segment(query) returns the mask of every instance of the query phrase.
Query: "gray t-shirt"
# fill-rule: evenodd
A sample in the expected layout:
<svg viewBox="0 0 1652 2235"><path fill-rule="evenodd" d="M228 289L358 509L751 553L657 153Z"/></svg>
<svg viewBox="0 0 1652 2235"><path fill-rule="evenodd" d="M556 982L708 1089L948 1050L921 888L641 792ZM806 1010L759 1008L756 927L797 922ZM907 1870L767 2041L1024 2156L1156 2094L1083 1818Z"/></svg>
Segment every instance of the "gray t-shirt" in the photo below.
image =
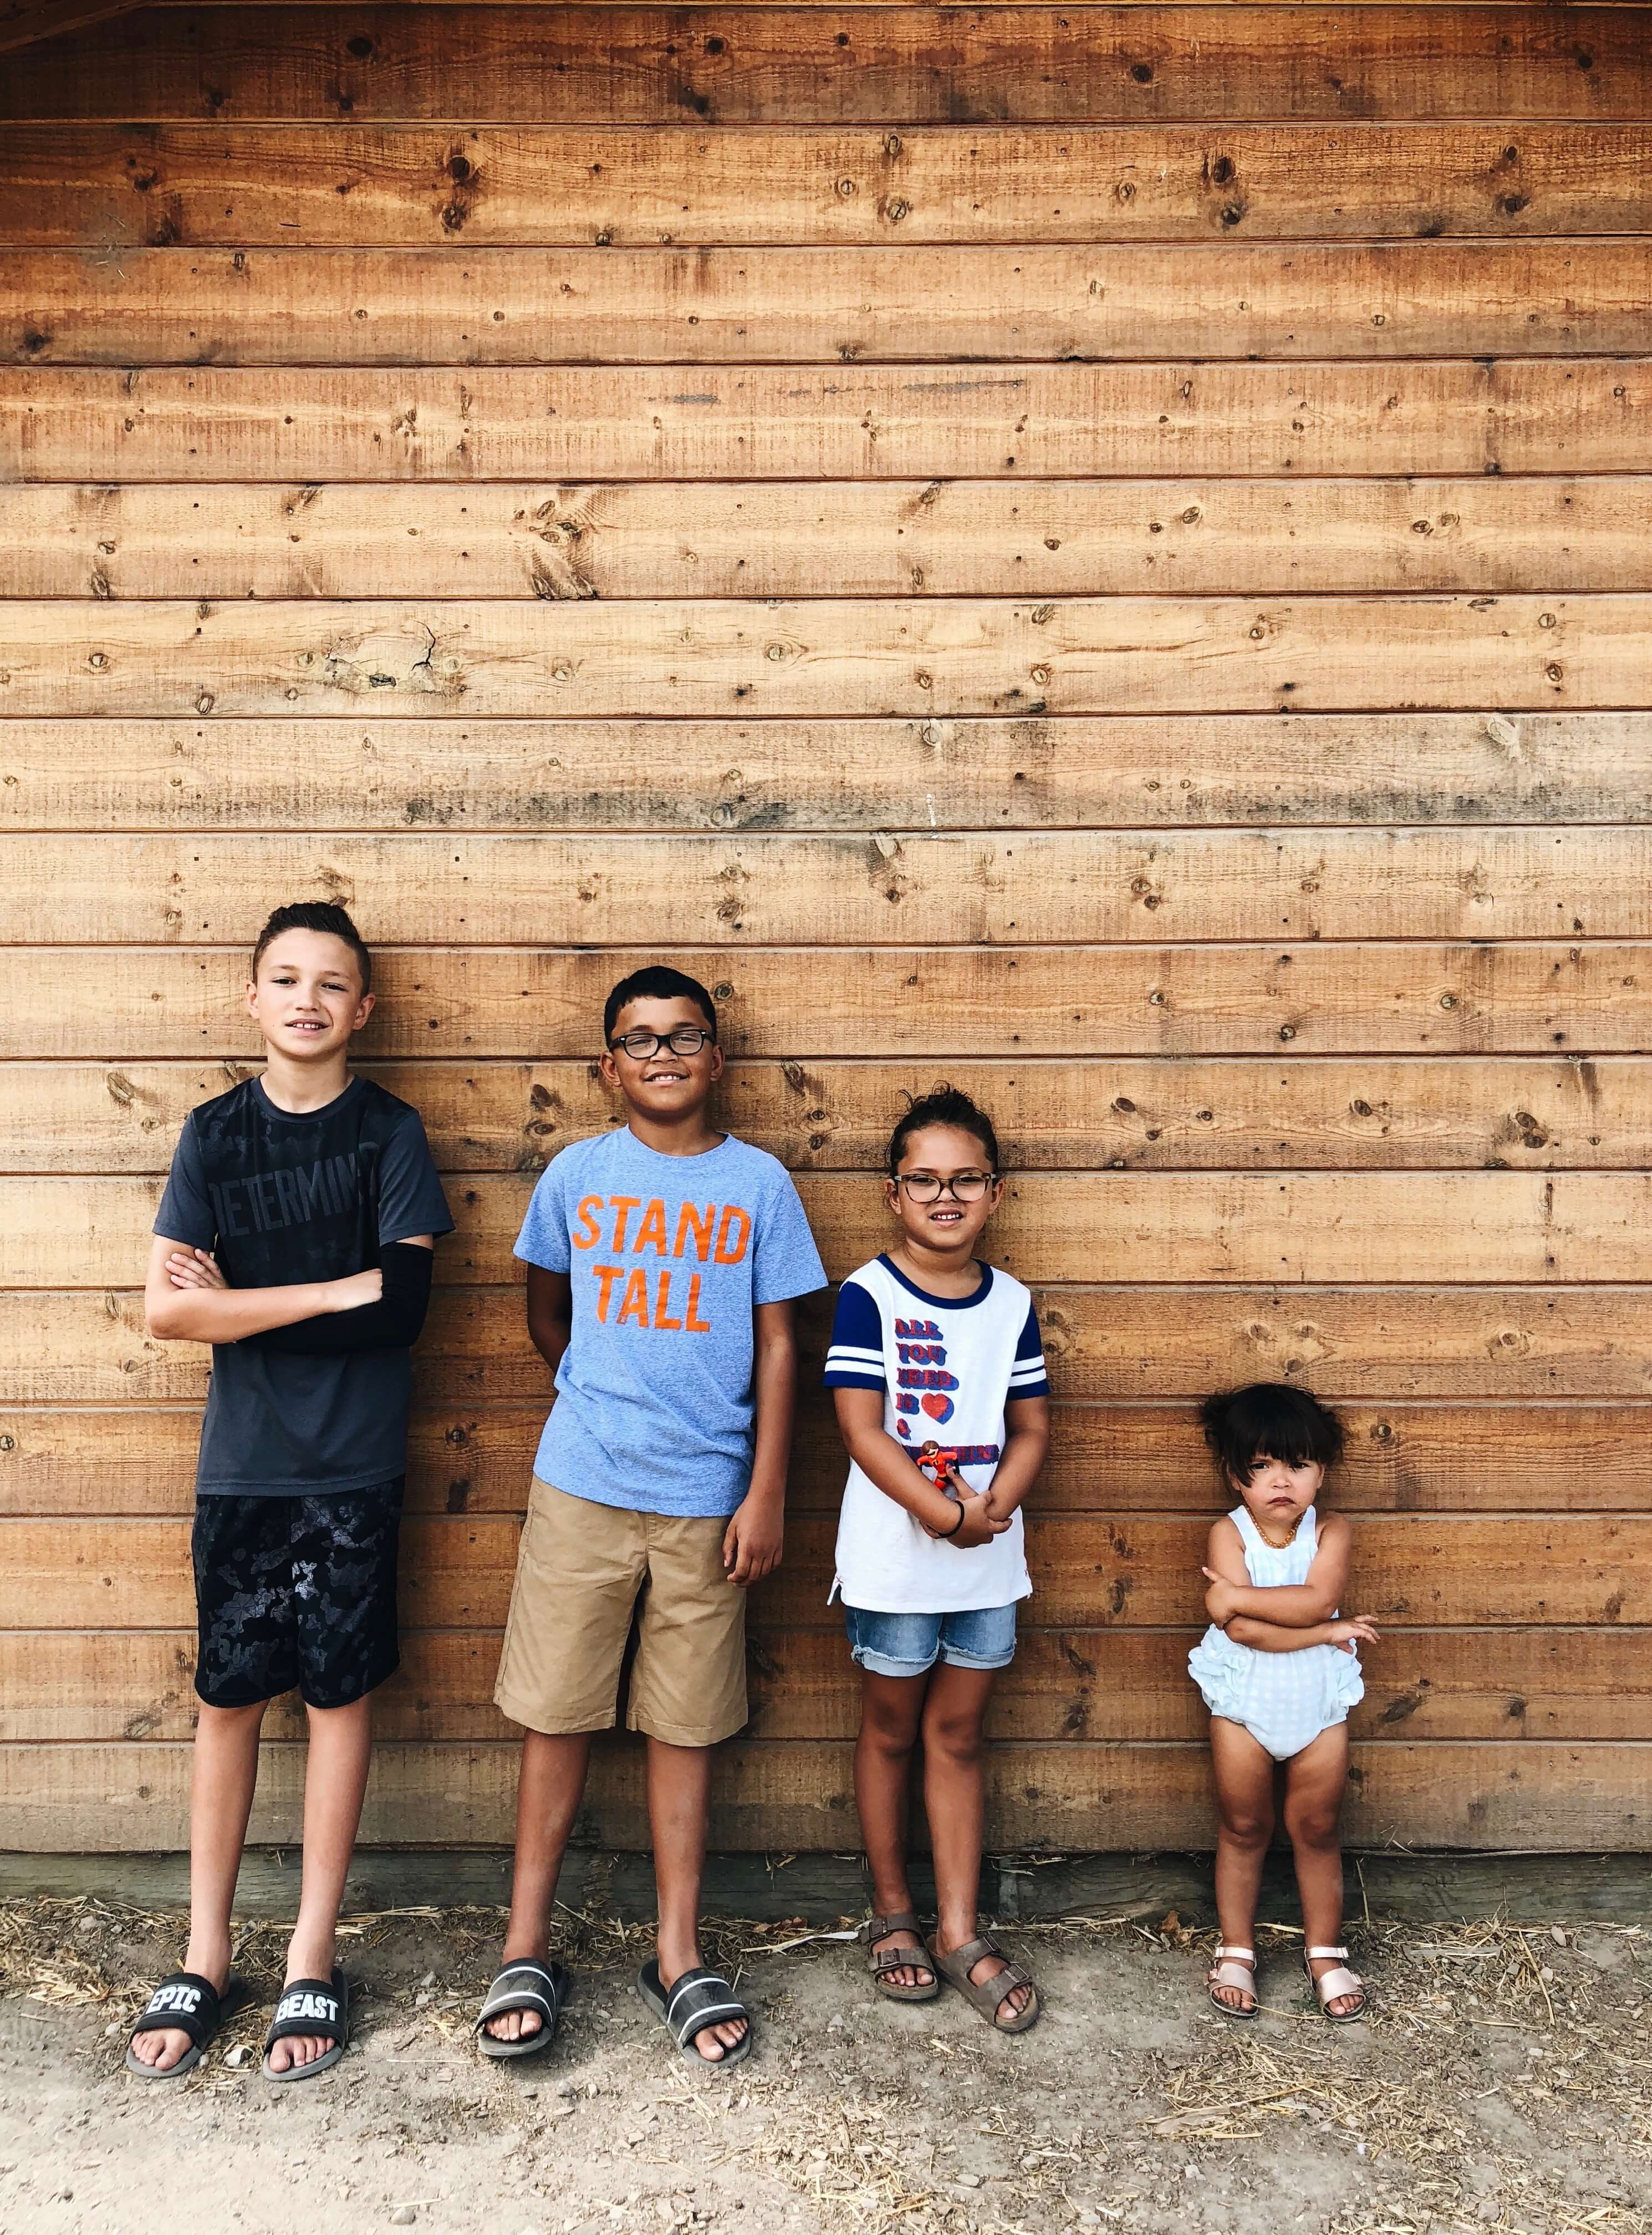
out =
<svg viewBox="0 0 1652 2235"><path fill-rule="evenodd" d="M417 1112L376 1084L353 1077L341 1095L320 1110L296 1115L278 1109L254 1078L192 1111L182 1130L154 1229L156 1235L213 1252L232 1288L266 1288L338 1279L378 1263L380 1249L416 1235L448 1234L454 1227ZM405 1347L327 1354L320 1319L317 1354L291 1355L263 1351L254 1341L215 1346L197 1471L197 1494L291 1496L354 1491L391 1480L404 1472L411 1354Z"/></svg>

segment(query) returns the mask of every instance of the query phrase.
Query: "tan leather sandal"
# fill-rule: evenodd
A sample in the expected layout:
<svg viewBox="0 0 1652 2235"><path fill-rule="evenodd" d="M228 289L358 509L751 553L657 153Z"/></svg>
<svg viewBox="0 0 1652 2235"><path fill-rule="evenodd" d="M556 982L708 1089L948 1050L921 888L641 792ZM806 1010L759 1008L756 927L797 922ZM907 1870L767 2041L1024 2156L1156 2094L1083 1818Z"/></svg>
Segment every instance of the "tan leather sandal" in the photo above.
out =
<svg viewBox="0 0 1652 2235"><path fill-rule="evenodd" d="M1344 1966L1349 1951L1344 1947L1321 1946L1304 1949L1304 1968L1319 2005L1329 2022L1341 2025L1361 2021L1367 2013L1367 1995L1362 1979ZM1330 2002L1353 1995L1360 1996L1354 2009L1334 2013L1327 2007ZM1316 1977L1311 1968L1315 1959L1338 1959L1339 1967Z"/></svg>
<svg viewBox="0 0 1652 2235"><path fill-rule="evenodd" d="M1252 1949L1218 1944L1206 1980L1211 2006L1224 2018L1248 2022L1257 2017L1259 2006L1256 1983L1256 1958ZM1223 2000L1216 1990L1220 1987L1249 1996L1249 2007L1242 2007Z"/></svg>
<svg viewBox="0 0 1652 2235"><path fill-rule="evenodd" d="M872 1917L861 1928L861 1937L868 1950L868 1965L875 1990L891 2000L907 2002L928 2002L938 1996L941 1988L924 1947L920 1920L915 1913L908 1911ZM918 1942L918 1946L878 1950L875 1943L896 1933L911 1933ZM922 1982L914 1984L897 1983L888 1975L904 1968L928 1974Z"/></svg>
<svg viewBox="0 0 1652 2235"><path fill-rule="evenodd" d="M1036 2022L1041 2009L1038 1990L1028 1971L1013 1962L989 1936L981 1936L947 1953L942 1953L932 1940L928 1950L937 1970L967 1997L974 2008L998 2031L1006 2034L1022 2034ZM996 2015L1000 2005L1017 1986L1028 1989L1027 2005L1006 2022ZM974 1968L987 1956L998 1956L1005 1967L983 1982L976 1983L970 1976Z"/></svg>

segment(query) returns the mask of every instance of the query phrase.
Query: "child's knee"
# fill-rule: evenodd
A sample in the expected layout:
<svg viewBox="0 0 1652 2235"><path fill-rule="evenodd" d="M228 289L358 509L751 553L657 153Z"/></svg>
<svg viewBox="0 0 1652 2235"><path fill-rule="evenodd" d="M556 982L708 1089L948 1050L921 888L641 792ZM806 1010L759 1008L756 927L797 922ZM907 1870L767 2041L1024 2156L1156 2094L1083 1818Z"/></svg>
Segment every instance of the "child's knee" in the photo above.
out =
<svg viewBox="0 0 1652 2235"><path fill-rule="evenodd" d="M1273 1835L1274 1821L1271 1812L1252 1808L1232 1808L1223 1806L1221 1811L1220 1822L1223 1838L1229 1845L1250 1851L1266 1847Z"/></svg>
<svg viewBox="0 0 1652 2235"><path fill-rule="evenodd" d="M1334 1848L1339 1843L1339 1809L1321 1803L1286 1808L1286 1828L1294 1845L1315 1849Z"/></svg>
<svg viewBox="0 0 1652 2235"><path fill-rule="evenodd" d="M961 1714L932 1712L924 1716L923 1740L927 1754L941 1754L960 1764L972 1764L979 1759L983 1743L982 1722L979 1714Z"/></svg>

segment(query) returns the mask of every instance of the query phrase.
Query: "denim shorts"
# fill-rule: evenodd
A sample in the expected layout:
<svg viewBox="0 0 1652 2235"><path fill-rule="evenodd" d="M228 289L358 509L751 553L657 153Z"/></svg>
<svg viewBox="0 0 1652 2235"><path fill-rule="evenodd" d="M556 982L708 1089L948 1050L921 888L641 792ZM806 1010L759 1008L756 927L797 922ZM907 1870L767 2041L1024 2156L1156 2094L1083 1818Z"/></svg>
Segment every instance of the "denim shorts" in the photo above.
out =
<svg viewBox="0 0 1652 2235"><path fill-rule="evenodd" d="M1013 1660L1015 1647L1017 1605L1013 1603L986 1609L934 1614L877 1612L844 1605L845 1625L855 1663L873 1673L891 1677L914 1677L928 1672L939 1659L949 1665L980 1670L1000 1669Z"/></svg>

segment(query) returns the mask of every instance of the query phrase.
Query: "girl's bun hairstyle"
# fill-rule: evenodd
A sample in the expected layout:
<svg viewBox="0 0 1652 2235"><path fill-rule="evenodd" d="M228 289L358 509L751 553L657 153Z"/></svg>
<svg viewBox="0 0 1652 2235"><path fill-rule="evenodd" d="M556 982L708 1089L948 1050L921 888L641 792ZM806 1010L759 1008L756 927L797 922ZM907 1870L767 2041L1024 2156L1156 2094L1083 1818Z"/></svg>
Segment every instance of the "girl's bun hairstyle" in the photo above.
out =
<svg viewBox="0 0 1652 2235"><path fill-rule="evenodd" d="M1305 1390L1279 1383L1257 1383L1208 1397L1199 1407L1203 1437L1224 1479L1248 1482L1257 1460L1267 1458L1294 1466L1314 1463L1328 1469L1343 1456L1344 1432L1337 1415Z"/></svg>
<svg viewBox="0 0 1652 2235"><path fill-rule="evenodd" d="M910 1136L932 1125L951 1128L973 1137L981 1144L990 1170L997 1176L1000 1170L1000 1148L991 1119L967 1093L942 1081L928 1093L914 1100L893 1129L888 1146L888 1168L891 1177L897 1176Z"/></svg>

